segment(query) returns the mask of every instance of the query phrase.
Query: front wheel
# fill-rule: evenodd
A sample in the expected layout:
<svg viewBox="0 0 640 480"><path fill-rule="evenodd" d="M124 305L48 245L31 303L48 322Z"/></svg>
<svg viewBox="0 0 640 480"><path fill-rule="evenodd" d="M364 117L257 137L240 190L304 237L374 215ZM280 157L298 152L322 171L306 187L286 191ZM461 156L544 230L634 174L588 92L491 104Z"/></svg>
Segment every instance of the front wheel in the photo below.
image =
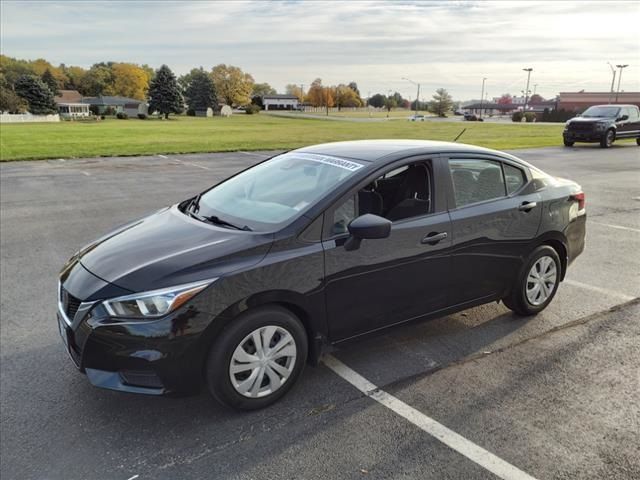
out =
<svg viewBox="0 0 640 480"><path fill-rule="evenodd" d="M612 145L615 139L615 133L613 129L608 129L601 138L600 142L600 146L603 148L610 148Z"/></svg>
<svg viewBox="0 0 640 480"><path fill-rule="evenodd" d="M571 147L573 146L575 142L564 139L563 142L565 147Z"/></svg>
<svg viewBox="0 0 640 480"><path fill-rule="evenodd" d="M561 263L557 252L550 246L544 245L537 248L531 253L514 286L509 296L503 299L503 303L518 315L528 316L537 314L547 307L555 295L560 282L561 274Z"/></svg>
<svg viewBox="0 0 640 480"><path fill-rule="evenodd" d="M301 323L290 311L278 306L270 306L251 311L235 319L220 335L212 347L207 362L205 375L209 391L216 400L229 407L241 410L252 410L266 407L277 401L289 391L303 371L306 362L308 348L306 331Z"/></svg>
<svg viewBox="0 0 640 480"><path fill-rule="evenodd" d="M636 138L636 142L639 147L640 145L640 138Z"/></svg>

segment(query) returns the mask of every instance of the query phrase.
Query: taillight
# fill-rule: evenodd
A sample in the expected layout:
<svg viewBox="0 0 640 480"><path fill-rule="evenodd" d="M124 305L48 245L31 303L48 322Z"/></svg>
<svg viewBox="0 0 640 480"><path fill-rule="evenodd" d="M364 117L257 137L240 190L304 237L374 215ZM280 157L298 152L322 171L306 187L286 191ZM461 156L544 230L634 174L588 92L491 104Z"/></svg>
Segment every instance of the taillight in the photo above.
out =
<svg viewBox="0 0 640 480"><path fill-rule="evenodd" d="M571 195L571 199L578 202L578 210L580 211L584 209L585 207L585 196L584 192L581 192Z"/></svg>

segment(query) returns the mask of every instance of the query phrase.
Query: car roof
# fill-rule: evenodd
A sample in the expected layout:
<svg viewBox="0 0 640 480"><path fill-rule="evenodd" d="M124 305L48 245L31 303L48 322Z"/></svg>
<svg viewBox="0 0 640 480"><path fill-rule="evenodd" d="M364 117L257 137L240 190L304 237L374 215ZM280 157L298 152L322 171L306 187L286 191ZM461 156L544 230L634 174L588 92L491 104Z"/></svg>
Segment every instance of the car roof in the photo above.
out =
<svg viewBox="0 0 640 480"><path fill-rule="evenodd" d="M514 158L506 153L472 145L449 142L421 140L358 140L320 144L301 148L294 151L299 152L319 154L360 160L377 163L384 163L393 161L399 158L424 154L451 153L479 153L498 155L503 157Z"/></svg>
<svg viewBox="0 0 640 480"><path fill-rule="evenodd" d="M603 104L599 105L593 105L593 107L631 107L638 108L638 106L637 105L629 104Z"/></svg>

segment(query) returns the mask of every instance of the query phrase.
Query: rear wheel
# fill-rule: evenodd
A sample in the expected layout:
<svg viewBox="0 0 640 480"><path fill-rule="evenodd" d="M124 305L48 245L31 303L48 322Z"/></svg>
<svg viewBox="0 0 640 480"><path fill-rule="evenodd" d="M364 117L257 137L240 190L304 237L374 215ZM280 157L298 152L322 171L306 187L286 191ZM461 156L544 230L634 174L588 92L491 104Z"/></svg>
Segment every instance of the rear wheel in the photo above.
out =
<svg viewBox="0 0 640 480"><path fill-rule="evenodd" d="M564 139L563 141L564 145L564 146L568 147L572 147L573 146L575 142Z"/></svg>
<svg viewBox="0 0 640 480"><path fill-rule="evenodd" d="M206 381L210 392L214 398L223 404L239 410L251 410L263 408L277 401L290 390L302 372L306 362L308 346L306 332L302 324L289 310L276 306L257 309L238 317L224 330L211 349L206 367Z"/></svg>
<svg viewBox="0 0 640 480"><path fill-rule="evenodd" d="M503 299L503 303L517 314L525 316L537 314L547 307L555 295L560 282L561 274L561 263L557 253L551 246L543 245L533 251L521 272L509 296Z"/></svg>
<svg viewBox="0 0 640 480"><path fill-rule="evenodd" d="M605 132L601 138L600 142L600 146L603 148L610 148L615 140L615 133L613 129L610 129Z"/></svg>

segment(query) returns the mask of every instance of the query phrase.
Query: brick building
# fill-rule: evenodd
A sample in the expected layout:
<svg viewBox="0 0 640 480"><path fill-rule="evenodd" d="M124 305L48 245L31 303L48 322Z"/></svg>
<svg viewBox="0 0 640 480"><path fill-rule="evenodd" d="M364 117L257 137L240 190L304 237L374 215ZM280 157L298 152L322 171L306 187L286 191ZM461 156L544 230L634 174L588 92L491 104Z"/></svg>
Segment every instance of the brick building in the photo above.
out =
<svg viewBox="0 0 640 480"><path fill-rule="evenodd" d="M626 104L632 104L640 107L640 92L620 92L616 102L616 94L609 92L560 92L558 102L558 109L580 112L591 106L596 105L613 103Z"/></svg>

